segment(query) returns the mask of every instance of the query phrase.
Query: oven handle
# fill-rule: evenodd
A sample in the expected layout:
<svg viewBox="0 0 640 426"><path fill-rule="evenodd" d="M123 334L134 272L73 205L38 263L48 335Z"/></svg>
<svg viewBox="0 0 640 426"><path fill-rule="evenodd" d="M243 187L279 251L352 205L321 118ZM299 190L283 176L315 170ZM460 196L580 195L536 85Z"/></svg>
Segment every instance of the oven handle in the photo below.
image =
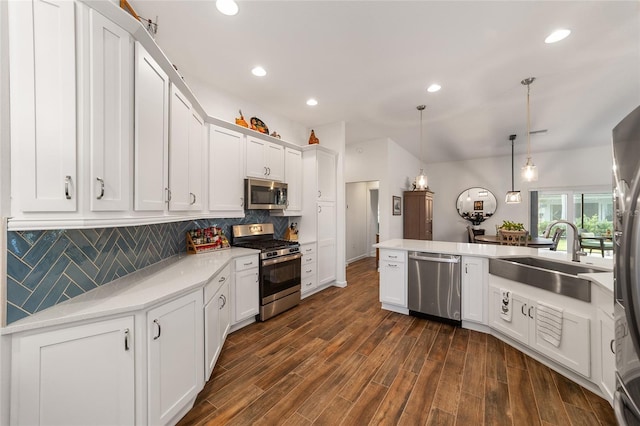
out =
<svg viewBox="0 0 640 426"><path fill-rule="evenodd" d="M263 260L262 262L262 266L268 266L280 263L294 260L299 259L303 256L302 253L298 253L291 255L287 255L271 259Z"/></svg>

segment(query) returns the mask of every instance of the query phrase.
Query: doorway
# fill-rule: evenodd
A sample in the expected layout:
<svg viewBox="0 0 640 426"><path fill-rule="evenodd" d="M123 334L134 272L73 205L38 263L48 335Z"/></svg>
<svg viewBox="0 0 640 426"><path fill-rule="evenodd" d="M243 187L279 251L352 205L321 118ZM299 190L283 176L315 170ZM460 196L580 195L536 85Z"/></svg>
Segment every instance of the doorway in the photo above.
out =
<svg viewBox="0 0 640 426"><path fill-rule="evenodd" d="M346 263L348 264L367 257L375 257L375 249L371 246L375 243L379 227L379 209L378 205L379 185L379 181L368 181L366 182L355 182L346 184Z"/></svg>

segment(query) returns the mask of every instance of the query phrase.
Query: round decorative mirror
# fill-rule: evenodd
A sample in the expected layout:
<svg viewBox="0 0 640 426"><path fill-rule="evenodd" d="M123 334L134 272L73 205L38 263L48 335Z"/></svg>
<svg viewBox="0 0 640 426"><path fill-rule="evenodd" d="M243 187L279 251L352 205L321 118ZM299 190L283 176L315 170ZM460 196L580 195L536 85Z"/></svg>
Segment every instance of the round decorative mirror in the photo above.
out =
<svg viewBox="0 0 640 426"><path fill-rule="evenodd" d="M457 198L456 207L459 215L463 218L469 221L474 225L478 225L490 217L495 213L497 206L497 201L495 196L492 192L485 188L479 187L472 187L461 192Z"/></svg>

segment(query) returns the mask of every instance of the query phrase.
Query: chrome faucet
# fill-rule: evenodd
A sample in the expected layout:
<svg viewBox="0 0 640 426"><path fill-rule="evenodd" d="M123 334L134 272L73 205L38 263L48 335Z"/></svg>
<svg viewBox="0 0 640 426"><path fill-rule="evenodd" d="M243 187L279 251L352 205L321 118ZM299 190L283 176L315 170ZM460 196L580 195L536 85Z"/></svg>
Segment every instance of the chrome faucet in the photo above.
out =
<svg viewBox="0 0 640 426"><path fill-rule="evenodd" d="M572 223L568 221L564 220L555 220L548 225L545 230L544 234L548 235L552 227L558 224L565 224L570 226L573 230L573 244L571 252L572 257L572 261L576 262L580 262L580 255L586 255L586 252L580 251L580 246L579 233L577 227Z"/></svg>

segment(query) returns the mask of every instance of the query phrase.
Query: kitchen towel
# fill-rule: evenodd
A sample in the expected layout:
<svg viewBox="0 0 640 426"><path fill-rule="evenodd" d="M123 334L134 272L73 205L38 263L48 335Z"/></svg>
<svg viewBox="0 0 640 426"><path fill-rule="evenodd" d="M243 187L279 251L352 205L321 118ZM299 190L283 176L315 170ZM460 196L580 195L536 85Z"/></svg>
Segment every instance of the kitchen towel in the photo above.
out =
<svg viewBox="0 0 640 426"><path fill-rule="evenodd" d="M501 301L499 309L500 317L507 322L511 322L512 318L512 312L511 305L512 307L511 291L503 288L500 289L501 295Z"/></svg>
<svg viewBox="0 0 640 426"><path fill-rule="evenodd" d="M538 336L556 347L560 346L562 335L562 331L563 309L538 301L537 303L536 326Z"/></svg>

